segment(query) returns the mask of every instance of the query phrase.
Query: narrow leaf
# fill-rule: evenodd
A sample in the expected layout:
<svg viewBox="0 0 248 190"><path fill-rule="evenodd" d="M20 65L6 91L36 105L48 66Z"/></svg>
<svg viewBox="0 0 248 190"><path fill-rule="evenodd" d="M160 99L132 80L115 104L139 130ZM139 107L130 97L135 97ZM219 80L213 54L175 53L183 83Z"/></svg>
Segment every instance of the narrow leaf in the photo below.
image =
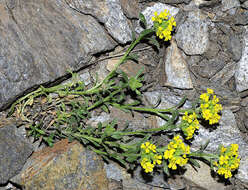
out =
<svg viewBox="0 0 248 190"><path fill-rule="evenodd" d="M149 37L149 43L153 45L157 48L158 51L160 47L159 41L158 43L157 39L151 37L150 39Z"/></svg>
<svg viewBox="0 0 248 190"><path fill-rule="evenodd" d="M142 13L139 13L139 18L141 22L142 25L143 23L144 28L147 28L147 23L145 17Z"/></svg>

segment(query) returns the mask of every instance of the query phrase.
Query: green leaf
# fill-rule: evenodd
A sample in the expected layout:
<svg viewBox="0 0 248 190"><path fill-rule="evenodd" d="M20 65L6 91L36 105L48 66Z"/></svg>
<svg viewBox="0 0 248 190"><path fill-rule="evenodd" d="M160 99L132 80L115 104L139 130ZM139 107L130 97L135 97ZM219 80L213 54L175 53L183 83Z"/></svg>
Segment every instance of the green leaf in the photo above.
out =
<svg viewBox="0 0 248 190"><path fill-rule="evenodd" d="M151 37L150 39L149 37L149 43L153 45L157 48L158 51L160 47L160 45L157 39Z"/></svg>
<svg viewBox="0 0 248 190"><path fill-rule="evenodd" d="M163 169L164 173L168 176L170 176L170 175L167 163L165 160L164 163Z"/></svg>
<svg viewBox="0 0 248 190"><path fill-rule="evenodd" d="M122 135L118 134L112 134L114 135L110 136L116 140L118 140L122 138Z"/></svg>
<svg viewBox="0 0 248 190"><path fill-rule="evenodd" d="M104 103L101 107L102 110L107 113L111 113L110 112L107 105L105 104Z"/></svg>
<svg viewBox="0 0 248 190"><path fill-rule="evenodd" d="M112 153L114 154L110 154L110 158L111 157L115 159L119 162L125 167L126 167L126 161L120 157L117 153Z"/></svg>
<svg viewBox="0 0 248 190"><path fill-rule="evenodd" d="M140 34L140 38L142 38L147 35L152 33L153 32L155 31L152 29L144 29Z"/></svg>
<svg viewBox="0 0 248 190"><path fill-rule="evenodd" d="M131 163L135 161L137 161L137 160L139 156L140 155L128 155L127 159L126 160Z"/></svg>
<svg viewBox="0 0 248 190"><path fill-rule="evenodd" d="M135 41L136 39L136 35L135 31L132 30L132 41Z"/></svg>
<svg viewBox="0 0 248 190"><path fill-rule="evenodd" d="M134 91L139 88L142 87L142 83L138 82L140 81L138 80L134 77L131 77L129 80L129 87L130 87L132 91Z"/></svg>
<svg viewBox="0 0 248 190"><path fill-rule="evenodd" d="M139 18L141 22L142 25L143 23L144 28L147 28L147 22L144 15L141 13L139 13Z"/></svg>
<svg viewBox="0 0 248 190"><path fill-rule="evenodd" d="M200 168L200 165L195 159L189 158L189 162L192 163L193 166Z"/></svg>

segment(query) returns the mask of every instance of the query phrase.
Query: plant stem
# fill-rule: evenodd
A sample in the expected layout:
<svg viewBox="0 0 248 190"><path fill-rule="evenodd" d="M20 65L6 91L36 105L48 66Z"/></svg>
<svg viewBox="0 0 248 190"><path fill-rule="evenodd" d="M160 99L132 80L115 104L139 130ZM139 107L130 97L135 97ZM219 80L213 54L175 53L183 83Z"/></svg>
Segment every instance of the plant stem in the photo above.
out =
<svg viewBox="0 0 248 190"><path fill-rule="evenodd" d="M98 88L102 86L102 84L109 80L116 71L119 66L127 59L127 57L132 50L142 39L143 38L147 35L152 33L153 32L155 31L151 29L148 29L146 33L141 33L139 37L134 41L132 42L130 46L127 50L125 54L123 56L118 62L115 66L115 67L105 78L105 79L92 88L86 91L87 94L94 94L97 90Z"/></svg>

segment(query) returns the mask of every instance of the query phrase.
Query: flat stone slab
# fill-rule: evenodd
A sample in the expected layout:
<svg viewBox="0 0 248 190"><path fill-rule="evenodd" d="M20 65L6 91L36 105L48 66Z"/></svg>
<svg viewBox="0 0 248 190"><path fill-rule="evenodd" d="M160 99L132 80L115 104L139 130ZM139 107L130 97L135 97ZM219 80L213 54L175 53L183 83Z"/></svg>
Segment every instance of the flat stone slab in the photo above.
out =
<svg viewBox="0 0 248 190"><path fill-rule="evenodd" d="M92 16L98 20L99 22L103 23L105 27L108 32L114 39L123 44L132 40L132 31L124 14L119 0L106 0L102 1L96 0L85 1L79 0L68 0L68 4L72 7L85 14L91 15Z"/></svg>
<svg viewBox="0 0 248 190"><path fill-rule="evenodd" d="M86 64L90 55L109 50L115 47L116 43L105 31L102 25L90 15L83 15L70 8L64 1L53 1L37 0L31 1L21 0L14 3L5 4L6 1L0 1L0 110L14 99L18 95L24 91L34 86L53 81L57 78L65 75L67 70L75 70Z"/></svg>
<svg viewBox="0 0 248 190"><path fill-rule="evenodd" d="M47 147L39 151L34 153L27 162L20 173L18 175L11 179L11 181L20 185L27 190L41 190L61 189L79 190L83 189L96 190L108 190L108 182L105 171L103 167L103 162L101 158L93 152L84 148L81 144L75 141L71 143L68 143L68 140L65 139L56 143L55 143L53 147Z"/></svg>
<svg viewBox="0 0 248 190"><path fill-rule="evenodd" d="M29 156L30 156L33 150L32 146L25 142L23 138L17 135L15 130L17 126L11 125L9 125L2 128L0 128L0 185L3 184L7 183L9 179L17 174L21 170Z"/></svg>

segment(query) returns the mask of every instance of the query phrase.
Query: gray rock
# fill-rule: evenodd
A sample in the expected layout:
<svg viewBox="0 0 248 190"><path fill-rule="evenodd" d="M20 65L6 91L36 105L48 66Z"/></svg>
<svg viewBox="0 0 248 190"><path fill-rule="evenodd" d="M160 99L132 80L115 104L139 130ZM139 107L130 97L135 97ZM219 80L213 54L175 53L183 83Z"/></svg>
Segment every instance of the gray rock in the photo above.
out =
<svg viewBox="0 0 248 190"><path fill-rule="evenodd" d="M81 81L83 81L86 86L90 84L91 82L91 78L90 74L88 70L84 70L84 72L83 73L79 75Z"/></svg>
<svg viewBox="0 0 248 190"><path fill-rule="evenodd" d="M240 43L240 39L235 35L230 35L229 38L229 42L228 40L229 44L228 42L229 49L228 49L229 51L232 55L232 59L235 61L239 61L241 57L242 51L242 44Z"/></svg>
<svg viewBox="0 0 248 190"><path fill-rule="evenodd" d="M209 138L210 142L206 150L207 151L212 152L217 150L220 144L227 146L231 144L238 144L239 146L239 154L244 162L247 162L248 156L248 150L247 148L248 144L244 141L242 136L237 126L237 125L234 114L229 110L223 110L221 119L216 129L211 130L211 126L207 129L203 127L199 127L199 134L195 136L195 138L193 142L192 143L192 147L198 149L199 149L201 144L204 144ZM248 182L247 168L248 167L244 165L240 165L238 172L237 178L241 179L246 182Z"/></svg>
<svg viewBox="0 0 248 190"><path fill-rule="evenodd" d="M246 1L240 6L243 8L248 9L248 1Z"/></svg>
<svg viewBox="0 0 248 190"><path fill-rule="evenodd" d="M28 158L31 154L33 150L32 146L26 142L23 138L16 134L16 126L10 125L9 125L2 128L0 128L0 153L1 151L0 160L0 184L5 184L9 179L17 174L22 168Z"/></svg>
<svg viewBox="0 0 248 190"><path fill-rule="evenodd" d="M222 0L222 11L226 11L232 8L235 8L240 6L240 4L239 0Z"/></svg>
<svg viewBox="0 0 248 190"><path fill-rule="evenodd" d="M174 40L173 41L172 39L171 44L167 49L167 52L165 58L165 70L167 81L166 85L172 86L177 88L186 89L192 89L193 87L192 81L190 77L190 74L188 69L186 60L183 57Z"/></svg>
<svg viewBox="0 0 248 190"><path fill-rule="evenodd" d="M217 73L212 77L211 77L210 81L213 82L217 82L221 84L222 85L223 85L234 76L237 64L238 63L233 62L235 63L231 63L225 66L222 70Z"/></svg>
<svg viewBox="0 0 248 190"><path fill-rule="evenodd" d="M147 181L144 179L144 175L141 174L141 170L142 170L140 166L133 172L135 172L133 176L131 176L131 174L126 171L126 169L115 163L111 163L109 164L105 164L104 166L104 170L105 168L107 178L112 180L121 181L122 183L122 188L120 189L127 190L161 190L165 188L169 188L168 184L165 181L163 175L157 175L153 174L153 178L151 180Z"/></svg>
<svg viewBox="0 0 248 190"><path fill-rule="evenodd" d="M201 61L197 67L197 72L200 76L204 78L208 78L208 79L210 78L222 69L225 65L225 62L224 64L223 60L216 58L218 59L213 59L209 60L205 59Z"/></svg>
<svg viewBox="0 0 248 190"><path fill-rule="evenodd" d="M205 189L210 190L227 190L227 189L226 185L222 182L218 181L218 178L216 179L215 180L211 174L210 166L203 162L199 162L200 166L200 168L193 168L191 165L187 164L186 167L187 170L186 171L183 175L185 179L186 179L193 182L195 184L205 190Z"/></svg>
<svg viewBox="0 0 248 190"><path fill-rule="evenodd" d="M241 58L239 62L238 63L237 69L235 74L236 88L237 91L240 92L248 89L248 63L247 65L248 59L248 28L247 26L245 27L246 31L243 37L243 49Z"/></svg>
<svg viewBox="0 0 248 190"><path fill-rule="evenodd" d="M4 1L0 1L0 25L1 29L0 36L0 108L9 103L18 95L24 91L36 85L53 81L57 78L63 76L68 69L75 70L84 65L77 64L82 60L87 59L88 55L94 54L112 49L116 44L97 21L88 15L80 15L76 12L67 6L61 1L50 1L48 2L36 0L31 3L24 0L17 2L11 11L8 11Z"/></svg>
<svg viewBox="0 0 248 190"><path fill-rule="evenodd" d="M154 12L157 11L158 13L158 14L166 9L166 11L167 9L174 18L178 13L179 12L179 8L168 5L161 3L156 3L152 6L148 7L143 11L142 12L143 16L144 15L147 22L147 27L150 28L153 26L152 16L154 16ZM140 33L143 29L140 25L140 23L138 23L138 25L135 30L136 30L136 32Z"/></svg>
<svg viewBox="0 0 248 190"><path fill-rule="evenodd" d="M139 18L139 4L138 0L120 0L120 3L124 13L127 17L132 19L133 18Z"/></svg>
<svg viewBox="0 0 248 190"><path fill-rule="evenodd" d="M69 0L69 5L84 14L91 15L96 18L97 18L99 22L103 23L109 33L114 39L123 44L132 40L132 32L125 16L122 10L121 5L119 0L112 0L100 1L96 0L86 1L86 2L82 0Z"/></svg>
<svg viewBox="0 0 248 190"><path fill-rule="evenodd" d="M207 17L199 10L191 12L188 13L188 17L184 23L179 26L176 35L176 40L179 47L188 55L197 55L202 54L207 50L209 42L208 26Z"/></svg>
<svg viewBox="0 0 248 190"><path fill-rule="evenodd" d="M123 177L121 169L119 167L118 168L116 164L110 163L108 164L104 163L104 170L105 168L107 178L117 180L115 181L119 181L123 180Z"/></svg>
<svg viewBox="0 0 248 190"><path fill-rule="evenodd" d="M233 19L235 24L238 25L247 25L248 23L248 11L245 11L241 9L235 12L237 13L234 15L234 19Z"/></svg>
<svg viewBox="0 0 248 190"><path fill-rule="evenodd" d="M183 3L187 4L190 3L191 0L163 0L163 3L168 4L178 4Z"/></svg>
<svg viewBox="0 0 248 190"><path fill-rule="evenodd" d="M248 171L247 173L248 169L248 156L245 157L241 159L238 173L236 176L238 179L245 183L248 183Z"/></svg>

